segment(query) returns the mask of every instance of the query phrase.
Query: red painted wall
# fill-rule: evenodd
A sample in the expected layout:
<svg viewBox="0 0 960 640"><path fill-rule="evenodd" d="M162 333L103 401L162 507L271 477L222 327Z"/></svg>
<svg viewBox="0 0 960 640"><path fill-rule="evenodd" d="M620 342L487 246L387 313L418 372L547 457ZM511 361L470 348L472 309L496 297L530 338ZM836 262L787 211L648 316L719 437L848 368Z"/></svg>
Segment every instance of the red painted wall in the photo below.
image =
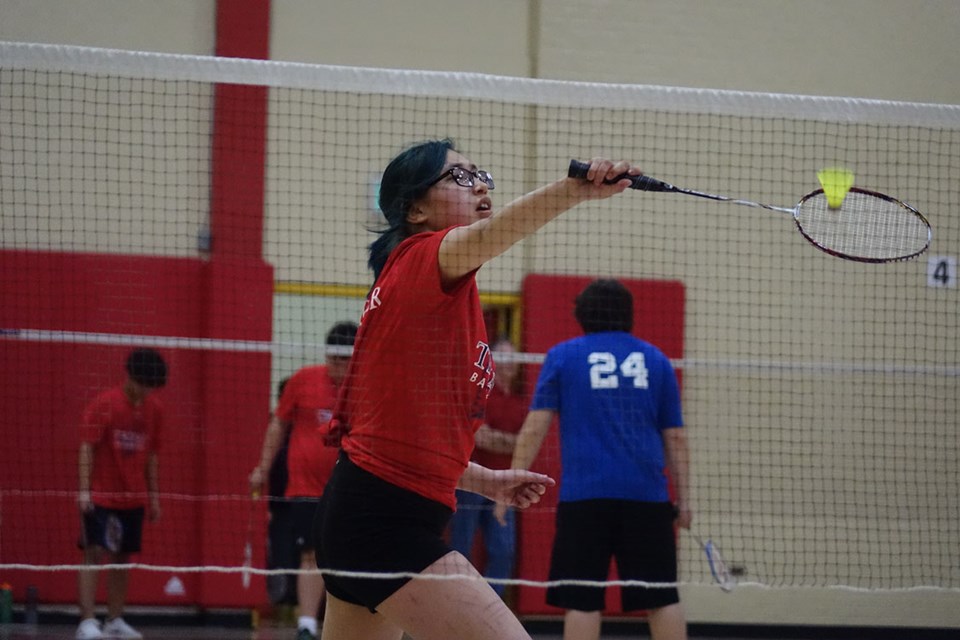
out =
<svg viewBox="0 0 960 640"><path fill-rule="evenodd" d="M594 278L579 276L550 276L532 274L524 279L522 294L523 324L523 351L533 353L545 353L557 343L583 334L573 315L575 297ZM683 283L674 281L620 279L634 296L634 334L656 345L670 358L683 358L684 304L685 296ZM554 522L558 491L553 489L548 491L541 503L519 514L517 575L526 580L546 581L549 577L550 555L555 531ZM555 424L546 439L531 469L551 475L559 481L561 468L557 429ZM562 610L546 605L544 588L520 587L517 594L517 611L522 614L561 614ZM619 587L612 587L606 591L606 613L620 613ZM540 367L531 365L525 372L525 380L532 395Z"/></svg>
<svg viewBox="0 0 960 640"><path fill-rule="evenodd" d="M124 381L123 362L130 347L113 344L78 344L73 337L49 341L24 340L18 329L110 334L270 341L271 332L273 269L262 261L267 88L219 84L215 90L211 172L210 229L213 240L209 260L0 250L0 333L0 421L0 487L5 493L0 508L0 563L78 564L79 515L75 507L77 439L76 429L83 406L100 390ZM143 554L136 559L152 565L189 566L239 566L250 522L253 540L264 540L265 510L245 499L247 473L256 460L270 405L270 355L263 353L161 347L170 368L169 385L158 394L166 406L167 435L161 457L161 492L165 495L162 521L145 529ZM129 602L136 604L250 605L263 601L262 579L243 590L239 574L137 571L131 581ZM216 55L266 59L269 54L270 0L222 0L217 3ZM42 603L75 601L76 586L73 574L19 571L0 576L13 584L15 598L22 601L27 584L38 586ZM174 574L183 582L185 595L169 596L162 588ZM254 566L262 566L262 544L255 544Z"/></svg>
<svg viewBox="0 0 960 640"><path fill-rule="evenodd" d="M271 333L272 269L267 265L226 267L198 260L114 255L0 251L0 348L0 485L5 493L0 509L0 563L78 564L79 515L75 505L77 474L77 428L84 405L100 391L123 381L127 345L79 344L71 337L49 341L26 340L11 330L24 329L146 336L205 337L269 340ZM159 346L170 368L169 384L157 394L166 407L166 435L161 456L162 519L144 529L144 552L135 559L155 566L240 565L249 502L216 497L244 494L247 474L256 457L270 405L269 354L217 352ZM262 600L262 584L243 591L239 575L210 581L193 574L137 571L131 580L130 603L138 604L244 605ZM38 586L43 603L75 602L75 574L20 571L1 576L13 584L15 598L22 601L27 584ZM166 596L162 588L174 573L185 584L184 596ZM231 330L210 331L210 316L230 317ZM263 521L257 518L257 540L263 540Z"/></svg>

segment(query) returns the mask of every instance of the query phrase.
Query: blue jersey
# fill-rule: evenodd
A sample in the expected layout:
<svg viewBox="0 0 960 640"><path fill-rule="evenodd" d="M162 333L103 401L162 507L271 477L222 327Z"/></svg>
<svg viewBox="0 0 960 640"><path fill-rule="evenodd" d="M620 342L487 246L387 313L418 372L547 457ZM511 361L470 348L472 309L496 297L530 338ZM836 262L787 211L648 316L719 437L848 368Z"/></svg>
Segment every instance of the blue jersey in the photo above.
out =
<svg viewBox="0 0 960 640"><path fill-rule="evenodd" d="M531 410L547 409L559 412L562 471L559 498L561 502L603 498L658 502L669 501L661 430L683 426L677 380L669 360L659 349L625 332L603 332L591 334L560 343L549 351L539 377Z"/></svg>

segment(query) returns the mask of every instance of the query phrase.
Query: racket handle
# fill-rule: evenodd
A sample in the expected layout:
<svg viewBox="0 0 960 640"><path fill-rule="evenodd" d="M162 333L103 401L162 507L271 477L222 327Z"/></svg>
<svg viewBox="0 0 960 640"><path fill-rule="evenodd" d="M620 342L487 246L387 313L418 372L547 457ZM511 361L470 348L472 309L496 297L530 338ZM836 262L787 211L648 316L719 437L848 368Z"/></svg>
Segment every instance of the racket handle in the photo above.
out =
<svg viewBox="0 0 960 640"><path fill-rule="evenodd" d="M626 178L630 180L632 185L628 188L645 191L674 191L677 189L672 185L648 176L642 175L636 176L624 174L612 180L606 180L605 183L612 184ZM585 179L590 166L588 163L572 159L569 166L568 173L568 177L574 178Z"/></svg>

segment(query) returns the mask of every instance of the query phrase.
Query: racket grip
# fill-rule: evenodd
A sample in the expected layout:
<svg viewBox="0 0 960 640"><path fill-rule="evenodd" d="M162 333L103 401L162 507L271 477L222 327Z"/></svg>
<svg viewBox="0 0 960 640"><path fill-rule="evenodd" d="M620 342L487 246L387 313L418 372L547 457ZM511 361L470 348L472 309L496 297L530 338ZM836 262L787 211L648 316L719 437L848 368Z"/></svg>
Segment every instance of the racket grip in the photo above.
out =
<svg viewBox="0 0 960 640"><path fill-rule="evenodd" d="M612 184L626 178L632 182L629 188L637 190L648 191L674 191L675 187L667 183L645 175L634 176L625 173L612 180L605 180L605 184ZM591 163L582 162L575 159L571 159L568 171L568 177L574 178L585 179Z"/></svg>

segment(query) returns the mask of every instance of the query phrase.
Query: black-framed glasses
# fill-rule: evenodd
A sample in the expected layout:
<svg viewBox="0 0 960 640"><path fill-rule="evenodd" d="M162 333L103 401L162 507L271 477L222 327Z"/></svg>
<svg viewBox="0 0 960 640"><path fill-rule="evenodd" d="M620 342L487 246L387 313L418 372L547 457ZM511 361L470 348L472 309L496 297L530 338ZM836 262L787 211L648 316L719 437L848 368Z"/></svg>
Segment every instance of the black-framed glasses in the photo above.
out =
<svg viewBox="0 0 960 640"><path fill-rule="evenodd" d="M460 166L454 166L445 171L429 185L432 186L450 175L459 186L470 188L475 185L475 180L479 180L485 184L491 190L495 189L494 179L491 174L483 170L472 171Z"/></svg>

